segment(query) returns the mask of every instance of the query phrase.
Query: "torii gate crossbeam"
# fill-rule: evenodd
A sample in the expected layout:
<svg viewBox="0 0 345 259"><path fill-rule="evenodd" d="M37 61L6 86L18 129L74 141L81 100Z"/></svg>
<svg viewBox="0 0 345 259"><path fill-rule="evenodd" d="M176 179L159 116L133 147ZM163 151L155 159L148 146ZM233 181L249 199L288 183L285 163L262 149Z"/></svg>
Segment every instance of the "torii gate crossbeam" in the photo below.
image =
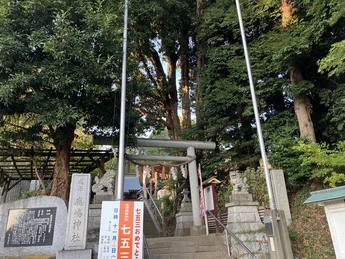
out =
<svg viewBox="0 0 345 259"><path fill-rule="evenodd" d="M196 159L190 159L196 157L195 149L212 150L216 148L215 142L195 141L176 140L158 139L153 139L137 138L137 147L146 147L169 148L176 148L187 149L187 157L177 158L175 160L184 160L189 157L190 161L188 166L190 186L190 190L192 203L193 221L194 228L193 232L197 234L198 229L201 229L202 225L202 220L199 214L200 206L199 185L198 180ZM107 141L94 138L93 144L111 145L112 143L110 137ZM154 159L148 159L149 155L145 160L161 160L161 157L150 157ZM117 188L123 189L123 186L118 186L122 183L120 182L117 183ZM138 160L144 160L145 155ZM171 159L170 161L175 159L171 157L166 157Z"/></svg>

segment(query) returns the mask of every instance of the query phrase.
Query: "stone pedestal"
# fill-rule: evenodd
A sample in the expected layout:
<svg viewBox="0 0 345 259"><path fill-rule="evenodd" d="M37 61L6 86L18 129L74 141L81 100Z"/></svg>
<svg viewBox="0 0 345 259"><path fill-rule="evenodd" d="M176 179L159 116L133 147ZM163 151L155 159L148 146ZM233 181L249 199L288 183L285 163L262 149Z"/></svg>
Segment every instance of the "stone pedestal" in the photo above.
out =
<svg viewBox="0 0 345 259"><path fill-rule="evenodd" d="M190 236L191 234L191 227L193 227L193 219L192 204L190 203L183 203L182 202L180 211L176 214L176 223L175 236Z"/></svg>
<svg viewBox="0 0 345 259"><path fill-rule="evenodd" d="M88 227L88 232L91 230L95 229L98 231L99 231L100 225L101 216L102 204L90 204L89 206L89 210Z"/></svg>
<svg viewBox="0 0 345 259"><path fill-rule="evenodd" d="M115 198L114 194L105 192L103 193L96 193L93 198L93 203L96 204L102 204L102 201L114 201L115 199Z"/></svg>
<svg viewBox="0 0 345 259"><path fill-rule="evenodd" d="M260 219L257 207L259 203L252 200L252 195L247 192L234 192L230 197L230 203L226 204L226 206L228 209L228 213L227 228L235 234L258 258L268 258L268 250L267 239L265 233L264 226ZM250 258L248 252L245 251L235 240L231 238L230 242L231 242L232 251L233 255L237 258Z"/></svg>
<svg viewBox="0 0 345 259"><path fill-rule="evenodd" d="M190 235L193 236L199 236L206 235L206 227L204 226L192 226L190 229Z"/></svg>

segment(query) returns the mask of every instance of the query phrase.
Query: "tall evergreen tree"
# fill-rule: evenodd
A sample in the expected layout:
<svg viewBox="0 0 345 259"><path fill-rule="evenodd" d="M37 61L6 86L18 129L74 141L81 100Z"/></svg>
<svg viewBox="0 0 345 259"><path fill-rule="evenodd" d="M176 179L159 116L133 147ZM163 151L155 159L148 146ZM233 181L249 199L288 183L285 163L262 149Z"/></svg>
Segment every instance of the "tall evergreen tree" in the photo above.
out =
<svg viewBox="0 0 345 259"><path fill-rule="evenodd" d="M51 140L57 151L51 194L67 200L69 188L69 171L70 149L72 144L77 123L82 120L83 128L91 127L95 125L99 128L105 126L112 127L111 121L114 103L115 88L119 85L121 70L123 14L121 4L116 4L112 1L14 1L2 0L0 18L0 100L2 119L5 120L7 115L19 114L32 118L34 123L24 130L31 134L48 136ZM23 132L23 128L13 126L13 130Z"/></svg>
<svg viewBox="0 0 345 259"><path fill-rule="evenodd" d="M161 1L151 0L149 1L132 1L130 6L131 14L131 29L130 34L136 45L133 50L139 62L138 80L147 84L146 85L139 97L137 104L137 111L148 120L150 124L158 128L165 127L168 131L170 139L178 139L181 131L181 124L178 112L180 102L177 81L178 65L180 65L181 71L181 93L183 116L182 127L190 127L191 122L190 107L190 70L192 62L191 53L191 45L192 21L189 14L193 7L193 1Z"/></svg>

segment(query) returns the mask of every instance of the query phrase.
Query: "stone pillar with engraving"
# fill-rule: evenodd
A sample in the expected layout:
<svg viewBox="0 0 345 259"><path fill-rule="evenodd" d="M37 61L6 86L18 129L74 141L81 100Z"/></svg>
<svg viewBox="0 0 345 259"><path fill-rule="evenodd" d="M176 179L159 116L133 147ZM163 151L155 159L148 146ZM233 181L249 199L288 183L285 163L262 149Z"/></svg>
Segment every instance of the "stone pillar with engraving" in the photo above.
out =
<svg viewBox="0 0 345 259"><path fill-rule="evenodd" d="M258 211L258 202L253 201L252 195L248 191L248 186L246 182L246 178L242 176L242 172L234 171L230 173L230 181L233 186L233 190L230 196L230 202L226 204L228 212L227 228L235 234L251 252L255 254L257 258L268 258L268 246L264 226L260 219ZM249 258L249 254L232 237L231 239L232 254L238 258Z"/></svg>
<svg viewBox="0 0 345 259"><path fill-rule="evenodd" d="M67 226L64 250L58 252L57 259L68 259L83 258L87 259L92 257L92 249L86 249L87 236L88 214L89 209L90 189L91 178L90 174L73 174L71 183L70 192L68 211L67 222Z"/></svg>
<svg viewBox="0 0 345 259"><path fill-rule="evenodd" d="M279 169L272 169L270 172L271 182L272 180L272 186L276 204L278 210L283 210L284 212L286 222L287 226L291 226L291 215L288 197L287 192L283 170Z"/></svg>

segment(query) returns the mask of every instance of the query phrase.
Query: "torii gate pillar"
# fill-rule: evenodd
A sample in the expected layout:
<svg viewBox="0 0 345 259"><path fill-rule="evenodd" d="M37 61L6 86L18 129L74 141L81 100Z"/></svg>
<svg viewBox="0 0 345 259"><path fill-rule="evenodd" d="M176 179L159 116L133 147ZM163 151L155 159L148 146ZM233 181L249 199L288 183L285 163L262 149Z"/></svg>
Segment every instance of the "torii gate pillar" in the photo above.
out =
<svg viewBox="0 0 345 259"><path fill-rule="evenodd" d="M200 206L199 185L198 180L197 167L196 160L192 160L188 165L189 176L190 186L191 199L192 203L193 221L193 229L191 229L191 235L199 235L202 230L202 218L199 216L200 212ZM195 148L193 147L188 147L187 152L187 156L194 157L195 157Z"/></svg>
<svg viewBox="0 0 345 259"><path fill-rule="evenodd" d="M212 150L216 149L216 144L214 142L196 141L171 140L163 139L151 139L137 138L137 146L140 147L171 148L187 149L188 157L179 157L179 160L175 157L162 157L160 158L156 156L146 157L146 159L161 160L169 159L172 161L188 161L191 157L195 157L195 149ZM191 198L192 202L193 224L191 231L191 235L197 235L206 234L205 230L202 225L202 218L198 215L200 215L200 206L199 185L198 178L196 161L194 160L188 163L190 186ZM110 145L115 146L113 139L94 136L93 144L98 145ZM136 158L141 160L145 160L144 156L130 156L134 159Z"/></svg>

